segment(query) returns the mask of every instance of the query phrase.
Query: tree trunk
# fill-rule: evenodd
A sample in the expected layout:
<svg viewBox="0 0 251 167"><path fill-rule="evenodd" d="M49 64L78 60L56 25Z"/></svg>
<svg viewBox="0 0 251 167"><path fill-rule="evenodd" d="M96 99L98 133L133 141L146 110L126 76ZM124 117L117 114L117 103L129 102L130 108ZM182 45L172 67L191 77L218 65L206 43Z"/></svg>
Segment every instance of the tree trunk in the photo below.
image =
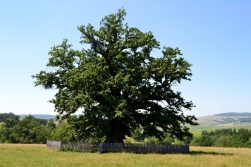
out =
<svg viewBox="0 0 251 167"><path fill-rule="evenodd" d="M125 139L125 131L124 127L125 128L122 122L117 119L113 119L111 124L112 124L111 128L110 133L109 132L106 136L106 140L103 142L108 143L124 143L123 139Z"/></svg>

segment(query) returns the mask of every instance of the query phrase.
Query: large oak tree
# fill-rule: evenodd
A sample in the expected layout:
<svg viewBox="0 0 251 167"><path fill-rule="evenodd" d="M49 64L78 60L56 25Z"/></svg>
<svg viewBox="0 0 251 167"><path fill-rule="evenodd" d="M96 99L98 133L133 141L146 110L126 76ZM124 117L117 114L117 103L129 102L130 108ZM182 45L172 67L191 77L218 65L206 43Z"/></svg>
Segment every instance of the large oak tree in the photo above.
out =
<svg viewBox="0 0 251 167"><path fill-rule="evenodd" d="M100 137L106 137L105 142L122 142L126 135L130 136L132 131L137 127L141 127L147 136L155 136L159 138L163 137L166 131L181 140L186 136L192 136L185 124L197 125L195 116L191 115L185 115L183 110L191 110L194 106L191 101L187 102L181 95L181 93L173 90L173 86L179 84L183 80L189 80L192 75L189 63L182 57L179 48L163 47L162 52L163 56L159 58L153 56L153 49L160 49L160 45L151 32L141 32L138 28L130 27L124 23L126 13L124 9L120 9L116 14L111 14L103 18L100 23L100 27L97 31L90 23L89 25L77 27L82 34L80 43L91 46L89 48L81 50L74 50L64 39L61 45L54 46L49 53L50 57L47 66L52 67L52 71L41 71L32 77L36 79L35 86L41 85L47 89L57 89L58 91L55 96L50 102L55 105L55 111L63 118L67 118L73 123L79 138ZM77 116L71 116L79 109L83 110L81 115Z"/></svg>

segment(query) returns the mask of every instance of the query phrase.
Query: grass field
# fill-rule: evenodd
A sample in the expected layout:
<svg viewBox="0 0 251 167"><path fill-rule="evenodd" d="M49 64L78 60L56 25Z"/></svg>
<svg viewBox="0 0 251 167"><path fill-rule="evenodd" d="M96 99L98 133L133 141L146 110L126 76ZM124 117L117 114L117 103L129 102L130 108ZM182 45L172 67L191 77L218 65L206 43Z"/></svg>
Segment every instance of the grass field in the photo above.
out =
<svg viewBox="0 0 251 167"><path fill-rule="evenodd" d="M163 155L159 154L143 154L121 153L109 153L105 154L91 153L67 152L63 152L53 149L48 148L44 145L35 145L13 144L0 144L0 167L17 166L37 166L35 167L44 166L48 167L53 166L53 167L82 166L123 166L154 167L162 166L175 167L199 166L200 167L204 166L207 167L229 167L233 166L246 167L250 167L251 163L251 149L237 148L219 148L211 147L207 148L203 147L190 147L191 153L189 154L167 154Z"/></svg>

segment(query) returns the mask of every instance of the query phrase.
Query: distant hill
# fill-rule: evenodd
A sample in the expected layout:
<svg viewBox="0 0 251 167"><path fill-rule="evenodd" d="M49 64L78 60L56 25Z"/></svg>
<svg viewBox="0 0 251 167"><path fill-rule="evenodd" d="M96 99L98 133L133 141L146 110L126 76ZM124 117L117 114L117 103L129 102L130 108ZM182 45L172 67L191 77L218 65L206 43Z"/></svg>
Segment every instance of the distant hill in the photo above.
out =
<svg viewBox="0 0 251 167"><path fill-rule="evenodd" d="M30 115L31 115L36 118L43 119L49 119L54 118L57 116L55 115L41 114L17 114L21 117L24 117Z"/></svg>
<svg viewBox="0 0 251 167"><path fill-rule="evenodd" d="M242 128L246 128L251 129L251 113L245 112L240 113L234 112L230 112L228 113L223 113L212 115L200 117L198 117L198 121L197 122L201 125L197 126L191 126L191 129L198 130L212 130L226 128L233 128L237 129Z"/></svg>
<svg viewBox="0 0 251 167"><path fill-rule="evenodd" d="M214 115L227 116L251 116L251 113L245 112L240 113L234 112L231 112L227 113L216 114Z"/></svg>

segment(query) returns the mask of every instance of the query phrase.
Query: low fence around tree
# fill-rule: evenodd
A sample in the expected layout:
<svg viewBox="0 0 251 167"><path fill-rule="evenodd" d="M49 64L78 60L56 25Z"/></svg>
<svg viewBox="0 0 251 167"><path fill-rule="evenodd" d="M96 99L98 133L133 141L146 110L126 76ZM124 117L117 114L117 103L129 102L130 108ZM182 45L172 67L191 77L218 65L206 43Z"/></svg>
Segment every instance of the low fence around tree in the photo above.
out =
<svg viewBox="0 0 251 167"><path fill-rule="evenodd" d="M71 142L57 141L47 140L47 147L61 149L59 150L68 151L74 151L89 152L93 151L94 146L90 143L86 142Z"/></svg>
<svg viewBox="0 0 251 167"><path fill-rule="evenodd" d="M166 145L148 144L140 144L114 143L101 143L100 142L98 151L101 153L104 152L124 152L143 153L159 153L163 154L170 153L189 153L189 146L187 145Z"/></svg>
<svg viewBox="0 0 251 167"><path fill-rule="evenodd" d="M163 154L172 153L189 153L189 145L166 145L146 144L138 144L118 143L101 143L96 146L90 143L78 142L67 142L57 141L47 140L47 147L55 148L66 151L72 151L89 152L93 152L98 151L99 153L110 152L122 152L143 153L159 153Z"/></svg>
<svg viewBox="0 0 251 167"><path fill-rule="evenodd" d="M51 148L55 148L60 149L61 148L61 144L62 142L61 141L57 141L47 140L46 146Z"/></svg>

